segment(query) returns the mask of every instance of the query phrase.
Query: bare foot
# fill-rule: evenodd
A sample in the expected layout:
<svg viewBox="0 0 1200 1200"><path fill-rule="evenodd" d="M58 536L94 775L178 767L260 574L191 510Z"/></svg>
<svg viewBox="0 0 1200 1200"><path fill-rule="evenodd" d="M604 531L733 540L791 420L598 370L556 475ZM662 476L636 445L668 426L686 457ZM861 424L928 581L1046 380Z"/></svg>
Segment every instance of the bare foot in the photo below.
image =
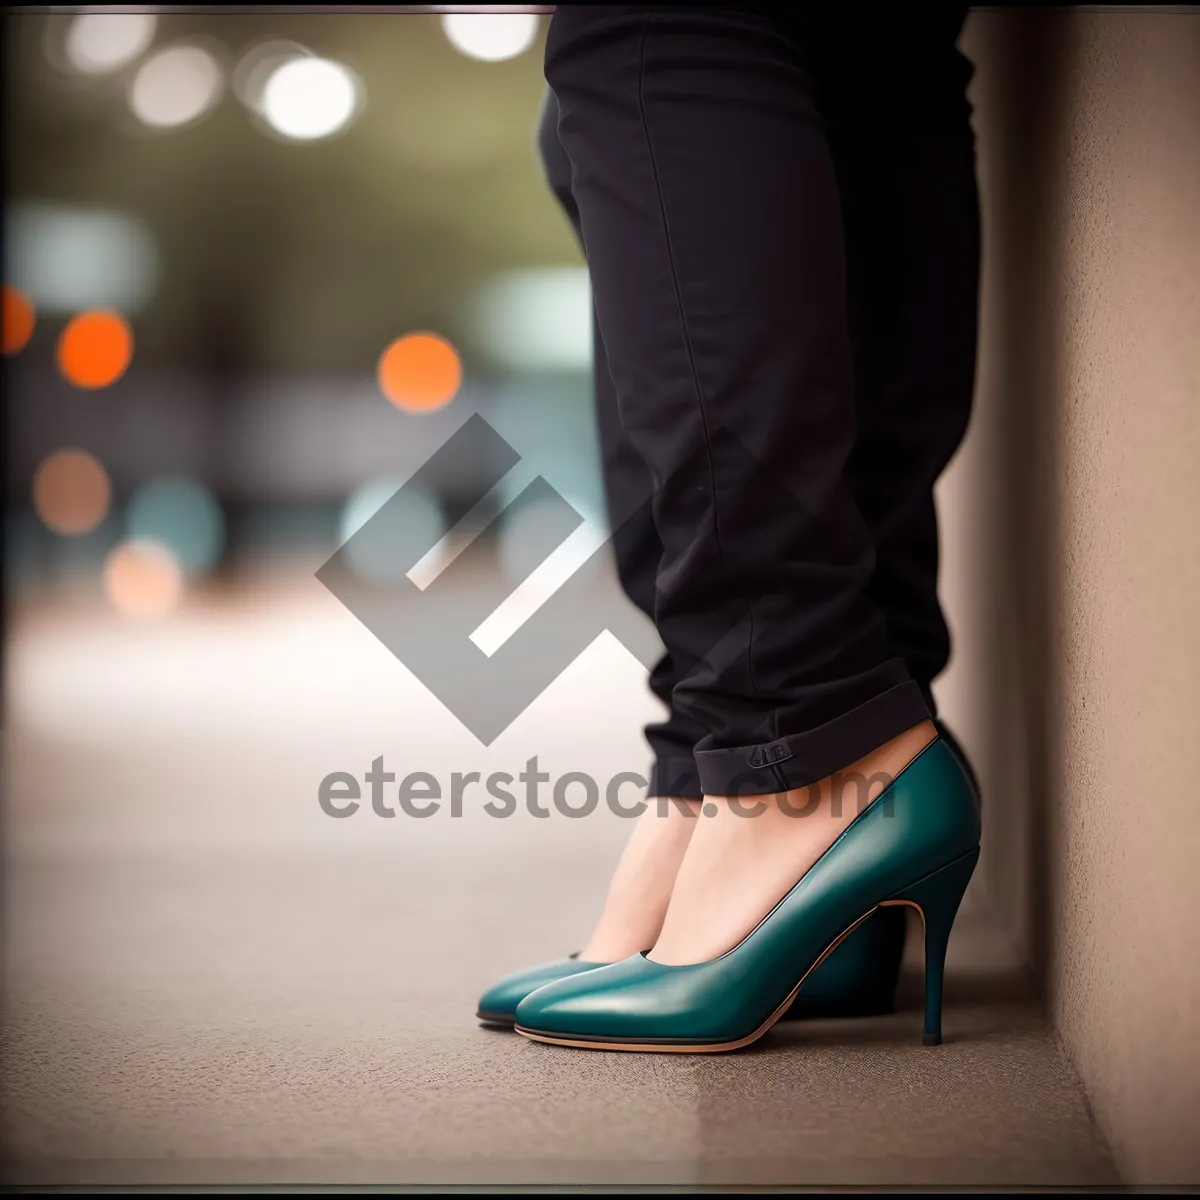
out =
<svg viewBox="0 0 1200 1200"><path fill-rule="evenodd" d="M603 913L593 933L578 957L585 962L615 962L652 947L660 933L678 871L698 820L699 800L657 800L651 798L645 812L638 818L610 884Z"/></svg>
<svg viewBox="0 0 1200 1200"><path fill-rule="evenodd" d="M903 733L854 764L811 787L773 795L746 796L741 798L706 797L705 812L684 856L659 937L649 957L661 964L680 965L708 961L736 946L812 866L856 816L937 734L932 722L926 721Z"/></svg>

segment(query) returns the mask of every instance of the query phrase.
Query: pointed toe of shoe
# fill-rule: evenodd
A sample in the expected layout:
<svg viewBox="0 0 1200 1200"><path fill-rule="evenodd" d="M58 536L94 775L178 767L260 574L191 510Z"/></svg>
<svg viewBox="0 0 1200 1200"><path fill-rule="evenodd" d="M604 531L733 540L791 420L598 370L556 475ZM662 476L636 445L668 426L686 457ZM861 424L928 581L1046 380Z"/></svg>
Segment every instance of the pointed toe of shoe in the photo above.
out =
<svg viewBox="0 0 1200 1200"><path fill-rule="evenodd" d="M582 961L577 958L565 958L519 970L500 979L483 993L477 1007L477 1018L485 1023L508 1025L513 1023L517 1007L530 993L552 982L596 969L600 964Z"/></svg>
<svg viewBox="0 0 1200 1200"><path fill-rule="evenodd" d="M659 1044L720 1042L745 1031L744 1000L755 997L755 988L733 993L720 967L714 974L714 987L725 994L724 1002L712 1004L713 995L695 987L700 967L674 967L657 964L640 954L585 974L563 979L533 991L516 1007L515 1022L516 1031L544 1040L577 1042Z"/></svg>
<svg viewBox="0 0 1200 1200"><path fill-rule="evenodd" d="M548 982L529 993L516 1005L514 1019L517 1028L539 1033L562 1034L586 1034L594 1031L597 1017L601 1017L605 1008L604 993L584 985L583 975L575 975Z"/></svg>

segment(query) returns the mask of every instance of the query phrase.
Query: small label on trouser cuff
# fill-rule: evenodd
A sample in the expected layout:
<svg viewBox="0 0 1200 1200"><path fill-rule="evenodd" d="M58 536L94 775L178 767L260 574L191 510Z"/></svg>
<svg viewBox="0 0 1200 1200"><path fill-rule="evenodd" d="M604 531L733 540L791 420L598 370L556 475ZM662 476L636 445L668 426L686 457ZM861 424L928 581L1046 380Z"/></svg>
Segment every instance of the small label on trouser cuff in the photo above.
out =
<svg viewBox="0 0 1200 1200"><path fill-rule="evenodd" d="M783 740L754 748L747 761L752 768L760 769L783 762L793 757L793 753Z"/></svg>

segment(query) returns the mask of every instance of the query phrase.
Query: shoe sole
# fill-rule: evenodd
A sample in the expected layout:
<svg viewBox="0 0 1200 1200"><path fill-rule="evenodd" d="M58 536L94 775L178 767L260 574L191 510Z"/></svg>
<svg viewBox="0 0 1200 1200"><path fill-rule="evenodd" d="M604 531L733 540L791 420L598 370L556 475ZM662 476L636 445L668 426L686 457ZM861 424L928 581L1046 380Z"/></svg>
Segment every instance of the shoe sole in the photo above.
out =
<svg viewBox="0 0 1200 1200"><path fill-rule="evenodd" d="M811 973L856 929L880 907L906 905L917 910L924 924L925 915L920 905L908 900L888 900L880 903L854 922L828 946L804 974L782 1003L757 1030L746 1036L730 1041L708 1042L691 1042L668 1039L645 1039L638 1041L604 1036L567 1038L560 1035L526 1028L513 1023L514 1031L529 1040L573 1048L652 1053L722 1053L744 1048L763 1037L788 1009Z"/></svg>
<svg viewBox="0 0 1200 1200"><path fill-rule="evenodd" d="M478 1011L476 1015L477 1019L486 1026L511 1029L515 1027L515 1019L513 1014L508 1015L483 1011Z"/></svg>
<svg viewBox="0 0 1200 1200"><path fill-rule="evenodd" d="M829 1005L819 1008L810 1009L797 1013L785 1012L778 1020L805 1020L861 1018L895 1014L895 1001L888 1000L863 1004L859 1006L843 1006ZM511 1030L515 1028L515 1017L511 1014L490 1013L483 1011L477 1011L476 1018L484 1027Z"/></svg>

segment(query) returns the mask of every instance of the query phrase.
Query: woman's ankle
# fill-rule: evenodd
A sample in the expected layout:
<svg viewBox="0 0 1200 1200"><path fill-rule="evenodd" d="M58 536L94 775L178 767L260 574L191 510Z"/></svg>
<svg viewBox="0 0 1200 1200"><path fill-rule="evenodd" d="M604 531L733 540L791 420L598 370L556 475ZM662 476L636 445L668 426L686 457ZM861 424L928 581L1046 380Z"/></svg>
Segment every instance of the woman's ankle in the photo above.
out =
<svg viewBox="0 0 1200 1200"><path fill-rule="evenodd" d="M678 870L700 814L699 798L653 797L647 801L647 808L638 818L611 880L601 917L580 956L584 961L611 962L648 949L659 936Z"/></svg>
<svg viewBox="0 0 1200 1200"><path fill-rule="evenodd" d="M731 949L759 922L854 820L937 735L931 722L922 722L826 778L806 787L768 795L733 797L706 797L705 804L712 817L700 822L697 836L689 845L659 937L650 954L651 960L673 966L704 961Z"/></svg>

